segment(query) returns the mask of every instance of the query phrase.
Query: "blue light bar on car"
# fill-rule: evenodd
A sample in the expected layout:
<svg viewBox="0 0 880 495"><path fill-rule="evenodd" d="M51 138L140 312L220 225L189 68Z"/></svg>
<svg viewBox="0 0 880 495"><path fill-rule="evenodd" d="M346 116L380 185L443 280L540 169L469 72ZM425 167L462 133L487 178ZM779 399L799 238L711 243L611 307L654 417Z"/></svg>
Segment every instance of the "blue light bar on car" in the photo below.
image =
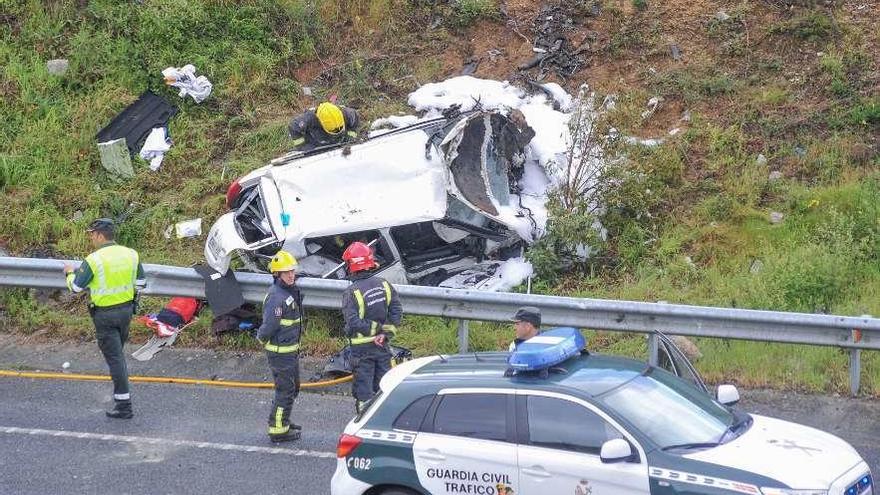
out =
<svg viewBox="0 0 880 495"><path fill-rule="evenodd" d="M586 340L578 330L570 327L560 327L543 332L536 336L519 344L515 350L509 355L508 364L514 371L525 371L546 369L558 364L580 353L586 344Z"/></svg>
<svg viewBox="0 0 880 495"><path fill-rule="evenodd" d="M870 474L862 477L854 484L848 487L845 492L845 495L860 495L871 494L872 492L873 481Z"/></svg>

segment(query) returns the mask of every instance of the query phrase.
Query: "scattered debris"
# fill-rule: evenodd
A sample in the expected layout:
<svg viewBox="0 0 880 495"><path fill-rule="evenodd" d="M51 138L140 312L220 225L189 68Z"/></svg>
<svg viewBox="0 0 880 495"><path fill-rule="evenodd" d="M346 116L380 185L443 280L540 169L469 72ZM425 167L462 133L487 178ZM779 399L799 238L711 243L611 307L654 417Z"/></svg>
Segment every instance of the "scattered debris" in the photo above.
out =
<svg viewBox="0 0 880 495"><path fill-rule="evenodd" d="M126 138L119 138L109 141L103 142L99 142L98 145L102 166L109 172L117 176L124 178L133 178L135 174L132 165Z"/></svg>
<svg viewBox="0 0 880 495"><path fill-rule="evenodd" d="M301 88L304 95L309 97L313 96L313 92L311 87L307 86L304 86Z"/></svg>
<svg viewBox="0 0 880 495"><path fill-rule="evenodd" d="M72 220L73 222L77 222L83 219L84 215L83 211L81 210L76 210L72 216Z"/></svg>
<svg viewBox="0 0 880 495"><path fill-rule="evenodd" d="M802 158L807 155L806 154L806 149L800 145L798 145L793 149L793 153L797 156L801 158Z"/></svg>
<svg viewBox="0 0 880 495"><path fill-rule="evenodd" d="M759 259L755 259L750 266L749 270L751 274L758 274L763 268L763 262Z"/></svg>
<svg viewBox="0 0 880 495"><path fill-rule="evenodd" d="M487 51L487 56L489 57L490 61L494 63L503 54L501 50L496 49L492 49Z"/></svg>
<svg viewBox="0 0 880 495"><path fill-rule="evenodd" d="M783 213L779 212L771 212L769 216L769 220L771 224L779 224L783 222L784 217Z"/></svg>
<svg viewBox="0 0 880 495"><path fill-rule="evenodd" d="M648 100L646 106L646 110L641 113L641 119L645 120L653 116L659 107L662 101L662 97L653 97Z"/></svg>
<svg viewBox="0 0 880 495"><path fill-rule="evenodd" d="M69 362L65 361L62 365L62 369L67 369L71 366Z"/></svg>
<svg viewBox="0 0 880 495"><path fill-rule="evenodd" d="M721 22L725 22L731 18L732 17L723 10L719 10L715 15L714 17L717 21Z"/></svg>
<svg viewBox="0 0 880 495"><path fill-rule="evenodd" d="M464 65L461 71L460 75L471 75L475 73L479 65L479 60L474 58L470 58Z"/></svg>
<svg viewBox="0 0 880 495"><path fill-rule="evenodd" d="M200 103L210 95L212 88L212 83L204 76L195 76L196 69L192 64L188 64L180 68L168 67L162 71L166 84L175 87L180 88L179 96L183 98L190 95L196 103Z"/></svg>
<svg viewBox="0 0 880 495"><path fill-rule="evenodd" d="M178 239L192 237L199 237L202 233L202 218L197 218L195 219L179 222L167 228L165 234L166 239L171 239L172 229Z"/></svg>
<svg viewBox="0 0 880 495"><path fill-rule="evenodd" d="M676 61L680 61L682 58L682 51L680 47L676 44L671 44L670 47L670 51L672 58Z"/></svg>
<svg viewBox="0 0 880 495"><path fill-rule="evenodd" d="M685 110L683 113L681 118L679 119L682 121L686 122L690 122L691 120L691 114L690 110Z"/></svg>
<svg viewBox="0 0 880 495"><path fill-rule="evenodd" d="M161 165L164 158L164 154L169 150L172 144L171 138L167 136L167 128L163 127L158 127L153 129L146 139L142 148L139 154L140 157L150 162L149 168L153 171L157 171Z"/></svg>
<svg viewBox="0 0 880 495"><path fill-rule="evenodd" d="M763 166L767 165L768 161L768 160L764 154L759 154L757 158L756 159L756 164L759 166Z"/></svg>
<svg viewBox="0 0 880 495"><path fill-rule="evenodd" d="M779 180L783 178L783 173L780 171L771 171L768 177L769 181L775 181Z"/></svg>
<svg viewBox="0 0 880 495"><path fill-rule="evenodd" d="M129 154L134 155L139 152L148 134L156 127L165 127L170 118L177 113L177 109L163 98L147 90L137 100L122 111L105 127L97 134L96 138L99 143L107 142L124 137Z"/></svg>
<svg viewBox="0 0 880 495"><path fill-rule="evenodd" d="M679 128L672 128L668 133L669 136L675 136L681 132L681 129Z"/></svg>
<svg viewBox="0 0 880 495"><path fill-rule="evenodd" d="M48 72L52 75L60 76L65 74L69 67L69 61L66 59L53 59L46 62Z"/></svg>
<svg viewBox="0 0 880 495"><path fill-rule="evenodd" d="M567 33L573 30L574 24L573 16L562 5L544 6L540 11L534 22L536 36L533 50L537 53L534 57L518 67L522 72L537 67L541 69L535 80L542 81L551 71L563 78L571 77L586 66L587 62L583 54L590 48L585 39L579 46L573 46L567 37Z"/></svg>

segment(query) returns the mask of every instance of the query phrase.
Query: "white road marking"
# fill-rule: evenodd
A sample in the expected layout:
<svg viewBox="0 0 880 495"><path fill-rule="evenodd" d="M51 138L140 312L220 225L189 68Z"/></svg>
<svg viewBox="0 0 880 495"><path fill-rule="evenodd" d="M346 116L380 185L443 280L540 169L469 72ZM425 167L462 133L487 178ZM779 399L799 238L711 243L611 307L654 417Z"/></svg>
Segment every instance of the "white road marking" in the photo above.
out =
<svg viewBox="0 0 880 495"><path fill-rule="evenodd" d="M307 450L267 447L222 443L218 443L183 440L176 440L148 437L129 436L68 431L25 428L0 426L0 433L60 437L117 442L136 444L150 444L155 445L160 444L181 447L202 448L231 451L272 454L320 458L336 458L336 454L332 452L323 452Z"/></svg>

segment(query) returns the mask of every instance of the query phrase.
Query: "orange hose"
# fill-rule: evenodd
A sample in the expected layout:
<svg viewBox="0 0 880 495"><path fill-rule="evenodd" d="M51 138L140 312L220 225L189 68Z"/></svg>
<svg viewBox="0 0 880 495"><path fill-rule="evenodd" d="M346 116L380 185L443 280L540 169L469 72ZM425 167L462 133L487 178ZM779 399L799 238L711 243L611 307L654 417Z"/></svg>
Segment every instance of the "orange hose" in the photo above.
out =
<svg viewBox="0 0 880 495"><path fill-rule="evenodd" d="M265 388L270 389L274 388L274 383L215 380L175 377L130 376L129 381L139 383L160 383L183 384L241 388ZM35 372L0 370L0 377L11 377L45 379L98 381L107 381L111 380L110 376L104 375L40 372ZM320 388L352 381L352 374L341 378L326 381L301 383L300 388Z"/></svg>

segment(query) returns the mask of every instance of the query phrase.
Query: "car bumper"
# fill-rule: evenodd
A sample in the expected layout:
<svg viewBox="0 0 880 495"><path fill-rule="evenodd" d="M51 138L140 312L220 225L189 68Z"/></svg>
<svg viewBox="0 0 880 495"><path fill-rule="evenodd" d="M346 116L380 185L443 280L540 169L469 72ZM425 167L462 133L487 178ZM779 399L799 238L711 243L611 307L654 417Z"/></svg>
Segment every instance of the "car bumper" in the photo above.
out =
<svg viewBox="0 0 880 495"><path fill-rule="evenodd" d="M337 459L337 466L331 481L331 495L360 495L366 492L372 486L350 476L346 464L345 459Z"/></svg>

